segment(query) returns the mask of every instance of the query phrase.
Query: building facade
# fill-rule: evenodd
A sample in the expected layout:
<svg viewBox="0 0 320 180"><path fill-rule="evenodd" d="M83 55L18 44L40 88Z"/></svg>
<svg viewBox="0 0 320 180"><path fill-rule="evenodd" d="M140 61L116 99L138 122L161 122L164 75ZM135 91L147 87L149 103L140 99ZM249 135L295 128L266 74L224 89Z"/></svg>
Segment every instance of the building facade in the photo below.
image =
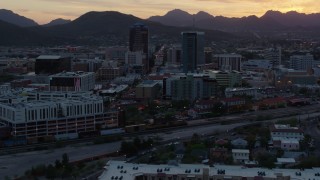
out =
<svg viewBox="0 0 320 180"><path fill-rule="evenodd" d="M197 70L197 66L200 65L204 64L204 33L202 32L182 32L182 52L183 72L185 73L194 72Z"/></svg>
<svg viewBox="0 0 320 180"><path fill-rule="evenodd" d="M71 71L71 59L70 57L66 57L49 55L42 55L36 58L35 67L35 74L40 75L38 74L45 75L49 75L59 73L65 71Z"/></svg>
<svg viewBox="0 0 320 180"><path fill-rule="evenodd" d="M34 93L30 99L38 98L43 100L28 100L27 102L7 103L0 103L0 120L2 124L4 124L12 129L12 135L15 137L30 138L66 136L71 135L75 135L77 136L82 133L97 131L101 129L118 127L118 111L112 111L108 112L104 109L102 97L85 94L74 95L66 93L57 93L58 98L54 95L47 97L48 93Z"/></svg>
<svg viewBox="0 0 320 180"><path fill-rule="evenodd" d="M95 73L91 72L83 72L79 71L81 72L63 72L53 75L50 76L50 91L89 91L94 89L95 85Z"/></svg>
<svg viewBox="0 0 320 180"><path fill-rule="evenodd" d="M189 74L185 75L178 75L165 79L164 86L165 90L164 94L167 98L171 98L173 100L187 100L191 101L199 99L204 99L212 97L217 95L218 89L218 85L216 80L206 75L202 74Z"/></svg>
<svg viewBox="0 0 320 180"><path fill-rule="evenodd" d="M266 49L264 53L264 57L265 59L270 61L272 65L272 68L275 68L281 65L282 55L282 51L280 47L278 48L272 48Z"/></svg>
<svg viewBox="0 0 320 180"><path fill-rule="evenodd" d="M149 58L148 54L149 52L149 31L147 26L143 24L139 23L135 23L130 29L129 40L129 50L132 52L142 52L143 56L143 59L142 59L144 67L144 72L148 72L149 70Z"/></svg>
<svg viewBox="0 0 320 180"><path fill-rule="evenodd" d="M313 63L314 59L313 55L309 54L305 54L307 55L295 55L290 57L290 68L294 69L295 70L308 70L312 68L313 67Z"/></svg>
<svg viewBox="0 0 320 180"><path fill-rule="evenodd" d="M216 54L218 55L214 55L214 57L216 60L217 61L219 70L228 71L233 71L233 70L241 72L242 60L242 56L237 54Z"/></svg>
<svg viewBox="0 0 320 180"><path fill-rule="evenodd" d="M182 50L181 46L177 45L174 45L168 49L167 54L167 61L168 63L180 65L182 61Z"/></svg>

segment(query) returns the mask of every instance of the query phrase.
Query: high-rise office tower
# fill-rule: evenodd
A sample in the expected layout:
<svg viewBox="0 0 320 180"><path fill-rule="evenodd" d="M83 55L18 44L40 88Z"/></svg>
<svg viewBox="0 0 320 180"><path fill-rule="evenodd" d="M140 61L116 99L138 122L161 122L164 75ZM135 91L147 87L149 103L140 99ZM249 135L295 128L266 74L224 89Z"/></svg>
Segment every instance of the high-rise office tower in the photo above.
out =
<svg viewBox="0 0 320 180"><path fill-rule="evenodd" d="M149 37L148 28L147 26L141 23L136 23L130 28L129 45L129 50L132 52L136 52L141 51L143 54L143 61L145 72L147 72L149 71L148 48Z"/></svg>
<svg viewBox="0 0 320 180"><path fill-rule="evenodd" d="M197 71L196 70L198 65L200 65L204 64L204 32L182 32L182 51L183 71L184 73L193 72Z"/></svg>

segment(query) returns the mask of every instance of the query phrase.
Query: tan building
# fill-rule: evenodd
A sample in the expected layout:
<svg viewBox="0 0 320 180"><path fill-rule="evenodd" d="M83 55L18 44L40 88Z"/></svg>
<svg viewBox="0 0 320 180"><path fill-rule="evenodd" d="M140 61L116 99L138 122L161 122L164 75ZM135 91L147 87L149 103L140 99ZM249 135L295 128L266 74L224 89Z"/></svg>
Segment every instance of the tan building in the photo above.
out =
<svg viewBox="0 0 320 180"><path fill-rule="evenodd" d="M149 81L145 81L138 85L135 90L136 90L136 97L137 99L152 100L157 98L158 96L159 98L160 88L160 84L159 86L158 82L147 80Z"/></svg>
<svg viewBox="0 0 320 180"><path fill-rule="evenodd" d="M107 81L115 79L117 77L119 77L123 75L124 73L123 68L119 67L101 67L97 72L97 79L101 81L101 80L104 81L106 80Z"/></svg>

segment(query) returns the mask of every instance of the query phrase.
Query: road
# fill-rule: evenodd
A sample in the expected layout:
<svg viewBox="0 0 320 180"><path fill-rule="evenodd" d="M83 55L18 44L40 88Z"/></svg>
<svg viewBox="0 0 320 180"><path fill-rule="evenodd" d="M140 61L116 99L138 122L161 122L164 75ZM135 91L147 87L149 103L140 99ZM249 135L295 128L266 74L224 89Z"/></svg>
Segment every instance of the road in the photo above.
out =
<svg viewBox="0 0 320 180"><path fill-rule="evenodd" d="M0 173L3 177L7 176L12 177L15 175L22 175L26 170L31 169L32 166L36 166L40 164L47 164L54 163L56 159L61 159L62 153L67 153L69 157L70 161L74 161L79 160L90 157L103 154L110 152L115 152L119 150L122 142L116 142L112 143L99 145L81 146L71 146L59 149L32 152L15 154L11 155L0 156ZM180 130L176 130L169 133L159 133L158 135L165 141L174 140L174 138L184 139L189 138L195 133L202 134L212 134L215 132L220 132L228 130L237 127L249 124L249 122L245 123L240 123L229 125L218 125L214 124L210 125L195 127L193 128L187 127Z"/></svg>
<svg viewBox="0 0 320 180"><path fill-rule="evenodd" d="M69 157L70 161L74 161L83 159L104 154L118 151L120 148L121 142L116 142L112 143L98 145L82 145L84 146L76 145L70 146L63 148L51 150L39 151L23 153L8 155L0 156L0 178L7 176L12 177L16 175L23 175L26 170L31 169L32 166L36 166L40 164L47 164L54 163L56 159L61 159L62 154L67 153ZM174 130L170 132L162 133L156 134L165 141L184 139L191 137L195 133L200 135L205 134L213 134L219 132L224 132L240 126L247 125L255 122L244 121L233 124L226 125L214 124L209 124L201 126L189 127L181 127L181 129ZM292 111L299 110L300 112L307 113L306 115L301 114L295 117L300 117L301 120L311 117L315 116L320 115L319 113L311 114L307 114L318 107L306 107L302 109L298 108L291 108L289 112ZM289 111L286 109L281 109L274 111L273 115L280 114L284 113ZM235 115L227 117L220 117L223 119L235 117L246 117L241 115ZM265 121L266 122L276 121L274 120L276 119ZM271 113L268 111L263 111L263 113Z"/></svg>
<svg viewBox="0 0 320 180"><path fill-rule="evenodd" d="M106 153L117 152L120 148L121 142L115 142L113 143L103 144L99 145L83 146L71 146L63 148L52 150L39 151L16 154L0 156L0 179L4 179L5 175L6 176L12 177L16 175L23 175L27 169L31 169L32 166L36 166L40 164L47 164L54 163L57 158L61 160L62 154L67 153L70 161L75 161L91 157L97 155L101 155Z"/></svg>

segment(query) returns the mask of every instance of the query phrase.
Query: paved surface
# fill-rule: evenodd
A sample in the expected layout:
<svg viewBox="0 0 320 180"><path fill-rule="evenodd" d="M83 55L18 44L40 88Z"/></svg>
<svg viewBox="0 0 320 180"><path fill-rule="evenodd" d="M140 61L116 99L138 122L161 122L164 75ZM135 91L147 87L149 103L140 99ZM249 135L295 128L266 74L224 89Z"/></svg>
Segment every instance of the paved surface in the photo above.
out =
<svg viewBox="0 0 320 180"><path fill-rule="evenodd" d="M24 153L9 155L4 156L0 156L0 179L4 179L5 176L13 177L15 175L23 175L27 169L31 169L32 166L36 166L40 164L47 164L54 163L57 158L61 160L62 154L67 153L69 157L70 161L74 161L79 160L97 155L100 155L111 152L115 152L120 149L121 142L115 142L113 143L105 144L88 146L68 147L52 150L40 151Z"/></svg>
<svg viewBox="0 0 320 180"><path fill-rule="evenodd" d="M15 175L22 175L26 170L31 169L32 166L36 166L40 164L47 164L54 163L56 159L61 159L63 153L68 153L70 161L80 160L86 158L90 157L118 151L120 148L121 142L115 142L107 144L86 146L68 147L53 150L39 151L34 152L22 153L10 155L0 156L0 179L4 179L5 176L13 177ZM213 124L204 126L182 128L168 133L160 133L156 135L160 136L165 141L184 139L191 137L195 133L201 135L205 134L207 135L221 132L225 132L234 128L252 123L253 122L243 122L234 124L226 125ZM309 117L319 116L320 113L316 113L314 114L299 115L295 117L302 119L303 120ZM272 113L280 113L287 110L285 109L280 109ZM316 107L312 107L309 109L313 109ZM263 112L267 113L266 111Z"/></svg>
<svg viewBox="0 0 320 180"><path fill-rule="evenodd" d="M226 131L234 128L237 127L249 124L251 123L247 122L245 123L240 123L228 125L210 125L202 127L197 127L180 130L175 131L170 133L161 133L157 135L164 139L162 140L164 141L177 140L182 139L186 139L192 137L194 133L197 133L199 135L208 135L216 133L226 132Z"/></svg>

